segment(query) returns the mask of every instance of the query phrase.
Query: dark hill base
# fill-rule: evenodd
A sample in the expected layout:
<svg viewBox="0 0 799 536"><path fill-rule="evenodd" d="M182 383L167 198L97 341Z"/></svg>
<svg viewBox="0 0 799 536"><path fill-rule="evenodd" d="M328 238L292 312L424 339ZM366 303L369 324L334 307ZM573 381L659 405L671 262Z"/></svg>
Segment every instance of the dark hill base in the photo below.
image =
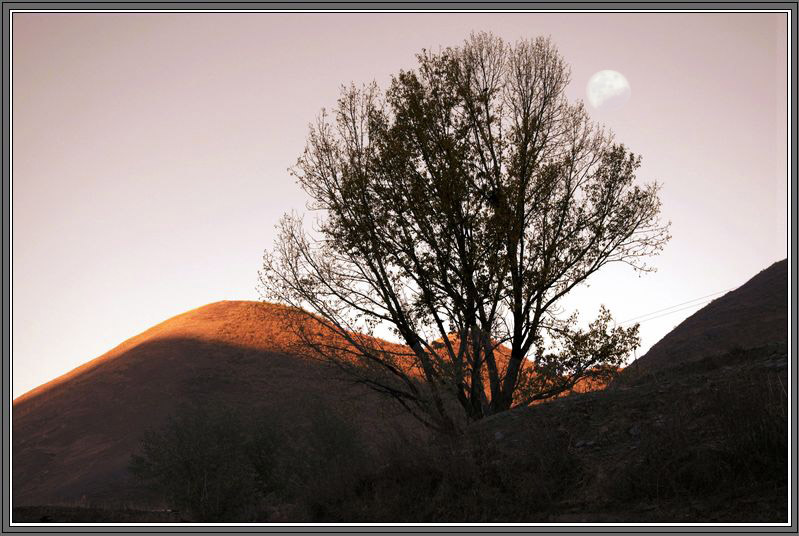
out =
<svg viewBox="0 0 799 536"><path fill-rule="evenodd" d="M581 394L488 419L478 427L483 437L494 440L499 449L521 454L537 443L536 434L557 433L575 455L571 461L582 468L578 481L546 515L547 522L786 522L787 516L787 346L778 344L696 360L635 377L625 377L605 391Z"/></svg>
<svg viewBox="0 0 799 536"><path fill-rule="evenodd" d="M24 506L13 509L12 516L15 523L40 523L44 524L57 523L156 523L160 524L173 523L183 523L187 521L179 513L163 510L110 509L81 506Z"/></svg>
<svg viewBox="0 0 799 536"><path fill-rule="evenodd" d="M310 510L294 503L279 515L264 513L243 522L327 522L440 523L445 522L596 523L775 523L787 521L787 354L785 346L774 345L697 360L621 381L605 391L579 394L488 418L455 442L413 443L392 454L379 470L359 474L357 480L330 490L323 503ZM167 523L193 521L183 513L90 507L57 508L45 506L13 509L15 522L111 522L152 522ZM306 497L311 504L319 497Z"/></svg>

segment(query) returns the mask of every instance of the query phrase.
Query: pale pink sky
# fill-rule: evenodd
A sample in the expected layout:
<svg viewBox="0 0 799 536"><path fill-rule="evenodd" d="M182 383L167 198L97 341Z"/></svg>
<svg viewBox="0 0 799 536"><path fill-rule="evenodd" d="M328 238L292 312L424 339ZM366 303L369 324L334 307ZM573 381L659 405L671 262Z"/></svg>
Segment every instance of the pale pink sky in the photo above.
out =
<svg viewBox="0 0 799 536"><path fill-rule="evenodd" d="M570 297L569 304L591 317L604 302L620 321L738 285L786 254L787 232L787 38L785 14L543 14L410 14L273 14L66 14L16 13L13 20L13 397L97 356L126 339L175 314L220 299L257 299L256 279L263 251L274 243L273 227L282 212L304 209L306 198L286 171L303 150L307 126L322 107L334 105L340 84L375 80L383 85L401 68L412 68L419 49L460 44L471 31L489 30L509 40L549 34L573 69L569 97L586 100L585 85L593 73L608 68L623 73L632 85L632 98L620 111L593 114L644 160L639 179L662 181L663 215L672 221L673 240L654 262L659 272L639 278L623 266L598 273L591 286ZM644 351L698 307L641 324Z"/></svg>

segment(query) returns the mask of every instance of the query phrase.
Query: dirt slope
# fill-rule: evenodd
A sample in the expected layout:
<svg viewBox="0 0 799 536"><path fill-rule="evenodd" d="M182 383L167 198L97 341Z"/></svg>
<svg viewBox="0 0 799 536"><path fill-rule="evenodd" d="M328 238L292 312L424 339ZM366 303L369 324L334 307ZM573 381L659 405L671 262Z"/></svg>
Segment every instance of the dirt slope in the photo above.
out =
<svg viewBox="0 0 799 536"><path fill-rule="evenodd" d="M382 422L413 426L396 408L363 388L357 388L343 382L328 368L297 353L281 319L284 307L254 302L224 301L204 306L167 320L67 374L20 396L13 404L13 500L15 506L42 504L123 503L135 505L147 496L128 475L127 464L147 427L157 427L181 405L197 403L229 403L240 408L262 409L295 415L298 423L314 405L322 405L356 417L361 426L378 436Z"/></svg>
<svg viewBox="0 0 799 536"><path fill-rule="evenodd" d="M682 362L691 361L715 354L723 354L735 348L753 348L772 343L787 341L787 306L788 288L787 259L783 259L757 274L740 287L715 300L686 319L654 346L633 365L630 369L654 370Z"/></svg>
<svg viewBox="0 0 799 536"><path fill-rule="evenodd" d="M632 378L625 377L604 391L578 394L532 407L521 408L483 420L472 429L484 447L510 459L533 459L534 465L549 466L567 455L569 466L578 467L576 478L548 484L567 488L558 501L543 512L512 511L505 520L572 523L623 522L784 522L787 518L787 346L783 343L724 354L682 363ZM560 440L561 455L545 447L547 438Z"/></svg>
<svg viewBox="0 0 799 536"><path fill-rule="evenodd" d="M783 522L787 517L787 388L788 384L787 259L760 272L737 289L717 299L684 321L604 390L566 397L533 407L521 408L483 420L473 430L483 444L508 457L533 455L542 467L555 464L551 449L535 448L536 442L551 435L560 441L571 465L579 468L577 482L562 482L566 489L559 503L542 512L536 521L574 522ZM512 512L523 518L526 512Z"/></svg>

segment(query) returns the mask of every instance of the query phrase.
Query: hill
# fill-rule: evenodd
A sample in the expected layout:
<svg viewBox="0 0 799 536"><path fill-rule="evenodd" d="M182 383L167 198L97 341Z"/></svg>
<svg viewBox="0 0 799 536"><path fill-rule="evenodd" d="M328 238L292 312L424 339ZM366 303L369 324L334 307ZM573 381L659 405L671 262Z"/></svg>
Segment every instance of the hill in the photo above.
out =
<svg viewBox="0 0 799 536"><path fill-rule="evenodd" d="M531 484L538 480L547 487L549 503L535 521L567 523L672 523L676 522L699 523L724 522L741 523L786 522L788 515L788 450L787 347L784 342L692 360L633 377L623 376L605 390L573 395L539 405L517 409L485 419L471 430L477 444L495 460L515 460L504 477L503 488L513 483L528 491L514 506L501 502L492 508L505 522L529 519L534 504L524 503L537 492ZM524 481L515 480L517 473L524 476Z"/></svg>
<svg viewBox="0 0 799 536"><path fill-rule="evenodd" d="M13 404L13 500L15 506L50 504L141 504L151 499L147 491L137 486L126 469L146 430L161 426L171 414L188 405L242 407L251 413L262 411L290 416L297 427L318 408L327 408L355 420L362 429L375 431L369 436L379 438L387 426L416 427L396 406L365 388L346 383L333 370L297 351L296 344L286 329L286 307L255 302L223 301L195 309L170 319L130 339L88 363L17 398Z"/></svg>
<svg viewBox="0 0 799 536"><path fill-rule="evenodd" d="M639 359L630 369L653 370L714 355L723 354L737 348L753 348L771 343L787 341L788 335L787 317L788 283L787 258L763 270L740 287L713 301L683 321Z"/></svg>
<svg viewBox="0 0 799 536"><path fill-rule="evenodd" d="M393 405L364 388L342 383L333 370L306 356L286 328L292 311L275 305L250 302L219 302L185 313L156 326L81 367L16 399L13 410L13 492L15 521L186 521L185 514L152 509L160 503L127 475L128 462L146 429L164 424L168 415L188 403L243 408L249 413L270 412L286 416L284 423L304 431L304 424L318 416L317 407L331 408L372 440L386 439L377 463L342 464L327 459L294 484L304 491L295 495L269 496L264 509L239 513L235 521L288 522L783 522L787 517L787 261L781 261L690 317L604 390L580 393L482 419L457 438L419 437L417 425ZM419 439L395 442L410 434ZM352 452L344 441L343 453Z"/></svg>

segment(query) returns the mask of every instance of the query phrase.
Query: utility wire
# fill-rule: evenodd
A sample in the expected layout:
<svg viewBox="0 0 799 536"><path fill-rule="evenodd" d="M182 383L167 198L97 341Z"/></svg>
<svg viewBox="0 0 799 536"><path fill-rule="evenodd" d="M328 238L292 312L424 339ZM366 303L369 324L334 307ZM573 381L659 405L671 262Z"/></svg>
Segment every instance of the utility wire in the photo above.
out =
<svg viewBox="0 0 799 536"><path fill-rule="evenodd" d="M684 302L634 317L619 323L619 325L623 325L642 319L641 322L645 322L651 320L693 307L708 303L714 299L713 297L727 292L733 289L727 289L710 294ZM651 318L646 318L656 314L658 315Z"/></svg>
<svg viewBox="0 0 799 536"><path fill-rule="evenodd" d="M695 307L704 306L714 300L711 299L704 302L700 302L693 304L677 309L673 310L648 318L643 319L638 321L638 323L643 323L648 321L653 320L670 315L674 313L694 308Z"/></svg>

